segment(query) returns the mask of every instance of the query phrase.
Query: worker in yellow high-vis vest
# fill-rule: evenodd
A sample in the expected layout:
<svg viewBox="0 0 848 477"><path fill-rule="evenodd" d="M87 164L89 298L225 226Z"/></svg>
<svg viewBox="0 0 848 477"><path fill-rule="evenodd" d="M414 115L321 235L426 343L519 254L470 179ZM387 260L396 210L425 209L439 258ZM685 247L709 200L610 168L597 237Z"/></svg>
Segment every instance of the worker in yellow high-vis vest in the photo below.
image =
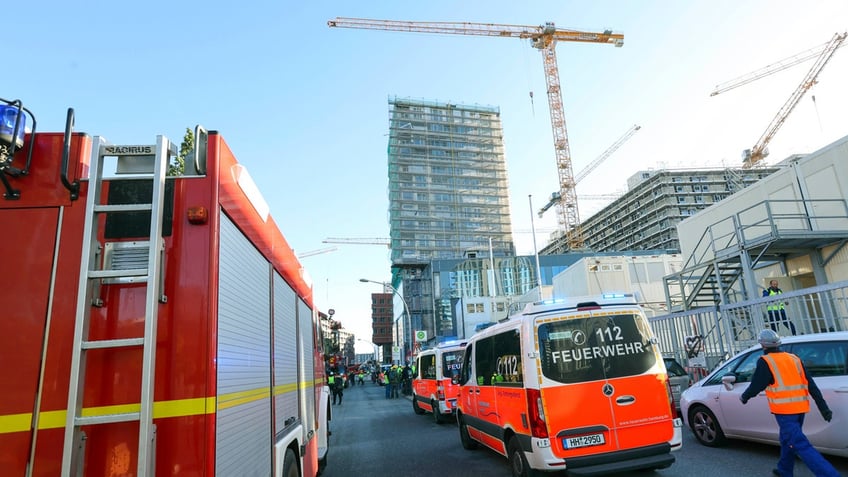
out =
<svg viewBox="0 0 848 477"><path fill-rule="evenodd" d="M785 303L782 301L776 301L774 302L770 302L767 306L769 323L769 327L776 332L778 331L778 326L781 322L788 328L793 336L796 335L796 329L794 324L789 320L787 318L785 310ZM782 294L782 291L779 287L778 280L771 280L768 288L764 290L762 296L765 297L772 297Z"/></svg>
<svg viewBox="0 0 848 477"><path fill-rule="evenodd" d="M817 477L839 477L839 473L810 443L802 429L805 416L810 408L809 397L813 398L824 420L830 422L833 415L812 377L807 372L801 360L796 355L780 350L781 339L774 330L764 329L759 333L758 340L763 349L763 355L759 357L749 386L740 396L740 401L744 404L765 389L770 411L774 415L779 427L780 457L776 468L771 472L778 476L792 476L796 457L800 458Z"/></svg>

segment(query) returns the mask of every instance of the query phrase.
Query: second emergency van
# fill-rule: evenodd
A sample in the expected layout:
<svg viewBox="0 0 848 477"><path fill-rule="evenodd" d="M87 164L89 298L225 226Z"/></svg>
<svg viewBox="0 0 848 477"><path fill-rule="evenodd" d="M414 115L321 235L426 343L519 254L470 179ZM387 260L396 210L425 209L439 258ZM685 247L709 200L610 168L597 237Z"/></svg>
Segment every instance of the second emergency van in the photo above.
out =
<svg viewBox="0 0 848 477"><path fill-rule="evenodd" d="M568 475L592 475L604 473L666 468L676 460L671 452L682 448L682 422L676 415L663 359L647 319L631 294L610 294L529 304L520 312L472 336L466 345L460 373L455 382L460 385L457 418L461 443L468 450L482 444L507 457L515 477L537 475L544 471L568 471Z"/></svg>
<svg viewBox="0 0 848 477"><path fill-rule="evenodd" d="M415 357L416 369L412 386L413 390L412 403L413 409L416 414L432 413L435 422L439 424L453 417L456 406L459 385L452 383L452 378L459 374L462 356L466 341L450 341L439 344L434 348L422 351Z"/></svg>

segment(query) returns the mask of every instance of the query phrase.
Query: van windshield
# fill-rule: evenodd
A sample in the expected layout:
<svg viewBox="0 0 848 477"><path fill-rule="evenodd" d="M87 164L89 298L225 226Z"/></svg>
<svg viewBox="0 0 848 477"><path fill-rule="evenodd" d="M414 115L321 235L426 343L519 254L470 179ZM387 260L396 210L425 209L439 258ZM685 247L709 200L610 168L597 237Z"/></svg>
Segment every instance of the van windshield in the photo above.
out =
<svg viewBox="0 0 848 477"><path fill-rule="evenodd" d="M573 383L642 374L656 364L656 355L651 332L645 319L639 314L618 314L597 316L548 322L542 322L538 327L539 346L542 372L545 377L563 383Z"/></svg>
<svg viewBox="0 0 848 477"><path fill-rule="evenodd" d="M455 375L458 375L460 370L463 351L451 351L442 353L443 372L442 373L443 377L450 379Z"/></svg>

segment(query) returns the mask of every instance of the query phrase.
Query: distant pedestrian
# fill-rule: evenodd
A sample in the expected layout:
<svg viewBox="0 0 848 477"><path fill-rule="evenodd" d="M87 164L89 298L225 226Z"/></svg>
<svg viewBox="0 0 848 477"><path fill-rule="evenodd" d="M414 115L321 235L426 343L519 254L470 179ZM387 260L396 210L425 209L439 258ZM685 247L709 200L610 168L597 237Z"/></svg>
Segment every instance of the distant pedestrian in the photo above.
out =
<svg viewBox="0 0 848 477"><path fill-rule="evenodd" d="M389 377L390 395L391 398L399 398L399 389L401 382L402 375L397 365L393 365L388 372Z"/></svg>
<svg viewBox="0 0 848 477"><path fill-rule="evenodd" d="M411 370L409 365L405 365L402 369L401 375L401 379L402 391L403 395L408 396L412 394L411 387Z"/></svg>
<svg viewBox="0 0 848 477"><path fill-rule="evenodd" d="M796 335L796 329L794 324L789 320L787 318L785 310L785 303L782 301L776 301L767 305L769 324L770 328L777 333L778 327L781 323L788 328L793 336ZM762 296L766 297L779 295L783 293L777 280L771 280L768 288L764 290Z"/></svg>
<svg viewBox="0 0 848 477"><path fill-rule="evenodd" d="M740 396L742 405L765 389L770 411L775 417L779 427L780 457L773 474L779 476L792 476L796 457L800 458L817 477L839 477L839 473L809 442L802 429L805 416L810 408L809 397L812 397L825 421L830 422L833 415L812 377L807 372L801 360L796 355L780 350L781 339L774 330L764 329L759 333L758 340L763 349L763 355L757 360L756 367L749 386Z"/></svg>
<svg viewBox="0 0 848 477"><path fill-rule="evenodd" d="M342 405L343 396L344 380L341 375L336 375L334 372L330 372L328 382L332 394L333 400L332 404L336 405L338 400L338 405Z"/></svg>
<svg viewBox="0 0 848 477"><path fill-rule="evenodd" d="M380 379L383 384L385 391L385 398L387 399L391 398L391 386L389 376L387 370L380 373Z"/></svg>

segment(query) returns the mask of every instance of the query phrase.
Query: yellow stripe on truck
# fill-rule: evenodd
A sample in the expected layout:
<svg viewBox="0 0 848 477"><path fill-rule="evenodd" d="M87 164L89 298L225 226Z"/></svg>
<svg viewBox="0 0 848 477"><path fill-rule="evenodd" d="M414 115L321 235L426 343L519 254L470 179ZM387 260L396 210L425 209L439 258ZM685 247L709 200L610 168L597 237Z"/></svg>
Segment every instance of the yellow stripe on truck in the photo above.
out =
<svg viewBox="0 0 848 477"><path fill-rule="evenodd" d="M270 389L264 388L225 394L218 397L195 398L154 402L153 418L158 419L199 415L214 414L218 408L225 409L270 397ZM30 431L32 424L32 413L21 413L17 414L0 415L0 434L7 434ZM131 404L90 407L82 409L82 415L87 417L123 413L140 412L140 402ZM39 430L63 428L66 422L66 410L43 411L39 416ZM298 387L305 389L324 383L320 378L315 380L275 386L273 395L278 395L296 391Z"/></svg>
<svg viewBox="0 0 848 477"><path fill-rule="evenodd" d="M208 397L154 402L153 419L210 414L215 414L217 397ZM32 413L22 413L9 415L0 415L0 434L29 431L32 424ZM118 413L126 413L137 412L141 409L139 403L132 404L92 407L82 409L82 416L100 416ZM38 428L42 430L47 429L64 428L67 416L66 410L43 411L39 416L39 423Z"/></svg>

